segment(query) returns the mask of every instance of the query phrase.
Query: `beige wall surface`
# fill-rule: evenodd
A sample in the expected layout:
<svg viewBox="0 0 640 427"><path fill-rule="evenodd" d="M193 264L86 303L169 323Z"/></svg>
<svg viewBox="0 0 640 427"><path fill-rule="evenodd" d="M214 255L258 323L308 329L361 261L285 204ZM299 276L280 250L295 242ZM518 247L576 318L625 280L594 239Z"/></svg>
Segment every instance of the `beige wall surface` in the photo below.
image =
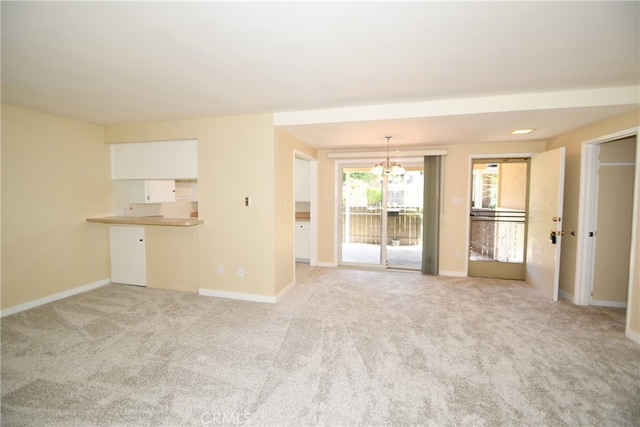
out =
<svg viewBox="0 0 640 427"><path fill-rule="evenodd" d="M147 287L164 289L177 290L197 293L200 287L199 278L199 234L197 226L186 227L146 226L145 231L145 251L147 270Z"/></svg>
<svg viewBox="0 0 640 427"><path fill-rule="evenodd" d="M469 144L421 147L426 150L447 150L443 166L443 181L440 232L440 257L439 270L444 273L465 274L468 238L467 234L469 215L468 209L471 189L470 160L471 156L521 154L536 153L544 150L545 141ZM336 234L335 229L336 190L335 186L336 176L335 161L327 157L328 152L321 149L318 153L318 198L319 202L318 235L318 263L335 263ZM463 204L452 204L454 198L463 199ZM456 258L456 253L460 253L460 258Z"/></svg>
<svg viewBox="0 0 640 427"><path fill-rule="evenodd" d="M582 143L600 137L635 127L640 125L640 110L635 110L576 130L560 136L549 142L547 149L553 149L562 146L566 147L566 154L564 204L564 224L563 228L566 232L562 246L560 276L560 289L570 295L574 295L576 271L577 239L569 234L573 230L577 230L580 190L580 172ZM636 333L640 333L640 298L635 297L628 308L632 314L632 321L630 328ZM640 290L639 278L636 274L632 289ZM640 245L640 238L636 234L635 241L635 246ZM634 295L640 295L637 290ZM639 188L635 188L636 194Z"/></svg>
<svg viewBox="0 0 640 427"><path fill-rule="evenodd" d="M201 289L249 294L272 297L276 294L275 275L274 185L275 181L274 134L271 114L239 117L226 117L106 126L105 131L105 142L113 143L192 139L198 139L198 152L199 218L205 222L197 227L199 235L199 280ZM240 267L244 270L244 277L238 277L237 272ZM246 207L244 203L245 197L250 197L250 206ZM223 274L217 274L217 266L223 266Z"/></svg>
<svg viewBox="0 0 640 427"><path fill-rule="evenodd" d="M295 270L294 237L295 208L294 185L294 173L295 151L303 153L313 158L317 155L316 150L308 146L280 129L275 129L274 133L275 145L275 181L274 185L275 209L274 215L275 219L274 225L276 238L274 242L276 295L289 285L294 282Z"/></svg>
<svg viewBox="0 0 640 427"><path fill-rule="evenodd" d="M502 208L522 210L526 209L527 197L528 163L501 163L499 166L500 174L498 196L498 206Z"/></svg>
<svg viewBox="0 0 640 427"><path fill-rule="evenodd" d="M8 308L109 278L109 256L108 229L102 225L86 223L86 217L108 215L111 211L111 194L109 149L103 144L103 127L2 104L2 308Z"/></svg>

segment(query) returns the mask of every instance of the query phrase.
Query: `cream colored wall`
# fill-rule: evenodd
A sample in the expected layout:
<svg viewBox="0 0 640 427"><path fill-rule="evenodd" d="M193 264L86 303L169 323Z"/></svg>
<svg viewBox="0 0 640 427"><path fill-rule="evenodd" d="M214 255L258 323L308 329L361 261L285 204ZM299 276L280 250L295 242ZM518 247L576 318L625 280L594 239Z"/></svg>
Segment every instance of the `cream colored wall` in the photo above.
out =
<svg viewBox="0 0 640 427"><path fill-rule="evenodd" d="M106 279L110 276L108 230L102 225L86 223L87 217L111 214L110 161L108 147L103 144L103 127L7 105L2 106L2 274L1 288L3 309L26 303L41 298Z"/></svg>
<svg viewBox="0 0 640 427"><path fill-rule="evenodd" d="M276 294L275 275L274 185L275 181L274 134L271 115L225 117L107 126L105 130L105 143L198 139L199 218L205 222L198 227L199 239L199 283L200 289L241 293L271 297ZM252 204L248 207L244 206L244 197L250 197ZM244 268L244 277L238 277L237 268ZM221 275L216 272L219 265L223 266L225 272ZM152 269L157 266L151 265L147 269Z"/></svg>
<svg viewBox="0 0 640 427"><path fill-rule="evenodd" d="M199 233L198 226L188 227L167 227L147 226L145 230L145 250L147 270L147 287L154 288L177 290L197 293L200 287L199 276Z"/></svg>
<svg viewBox="0 0 640 427"><path fill-rule="evenodd" d="M577 229L580 189L580 168L582 143L586 141L627 129L635 127L640 125L640 110L636 110L607 119L576 130L560 136L548 142L547 150L563 146L566 147L566 154L564 204L564 224L563 228L567 233L564 238L562 246L560 276L560 289L570 295L574 295L575 286L577 243L576 238L571 236L569 232ZM627 308L633 313L630 328L636 333L640 333L640 298L636 298L631 301L631 306ZM633 285L633 289L640 290L640 279L636 274L636 279ZM640 245L640 237L636 236L635 243L637 249ZM640 295L637 291L634 295Z"/></svg>
<svg viewBox="0 0 640 427"><path fill-rule="evenodd" d="M498 206L502 208L515 209L522 210L526 209L527 191L527 163L501 163L499 166L499 185Z"/></svg>
<svg viewBox="0 0 640 427"><path fill-rule="evenodd" d="M280 129L275 129L274 133L275 145L275 185L274 189L275 199L275 220L274 225L276 237L274 244L275 259L276 295L294 281L295 265L294 242L295 203L294 196L294 152L298 151L314 158L318 155L316 150L303 143Z"/></svg>
<svg viewBox="0 0 640 427"><path fill-rule="evenodd" d="M444 169L440 230L440 259L439 268L441 273L450 274L465 274L468 238L467 234L469 214L467 210L470 202L470 156L536 153L544 150L545 141L533 141L531 142L467 144L421 147L427 150L447 150L448 154L444 158ZM318 170L319 178L318 191L319 207L318 230L318 263L335 263L335 161L327 158L327 151L318 151ZM451 203L454 198L461 198L464 202L459 205ZM456 258L456 253L460 253L460 258Z"/></svg>

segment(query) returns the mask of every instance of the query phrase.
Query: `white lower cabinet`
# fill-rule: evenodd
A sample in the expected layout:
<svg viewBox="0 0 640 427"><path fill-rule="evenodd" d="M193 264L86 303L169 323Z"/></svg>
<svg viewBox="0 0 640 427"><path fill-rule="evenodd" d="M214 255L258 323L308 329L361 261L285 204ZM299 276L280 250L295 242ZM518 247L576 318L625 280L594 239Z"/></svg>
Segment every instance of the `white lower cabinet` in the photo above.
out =
<svg viewBox="0 0 640 427"><path fill-rule="evenodd" d="M310 231L310 226L309 222L297 221L295 223L295 256L296 260L307 261L310 259L311 240Z"/></svg>
<svg viewBox="0 0 640 427"><path fill-rule="evenodd" d="M110 226L110 245L111 267L111 282L116 283L145 286L147 281L146 272L145 237L145 228L134 226Z"/></svg>

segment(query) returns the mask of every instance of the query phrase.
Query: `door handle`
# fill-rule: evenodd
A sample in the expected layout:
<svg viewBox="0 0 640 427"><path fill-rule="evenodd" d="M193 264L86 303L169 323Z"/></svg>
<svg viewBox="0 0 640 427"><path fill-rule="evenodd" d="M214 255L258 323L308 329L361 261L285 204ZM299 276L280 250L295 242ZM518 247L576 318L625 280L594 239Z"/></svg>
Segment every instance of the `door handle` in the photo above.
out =
<svg viewBox="0 0 640 427"><path fill-rule="evenodd" d="M550 234L550 240L552 244L556 244L557 236L555 231L551 231Z"/></svg>

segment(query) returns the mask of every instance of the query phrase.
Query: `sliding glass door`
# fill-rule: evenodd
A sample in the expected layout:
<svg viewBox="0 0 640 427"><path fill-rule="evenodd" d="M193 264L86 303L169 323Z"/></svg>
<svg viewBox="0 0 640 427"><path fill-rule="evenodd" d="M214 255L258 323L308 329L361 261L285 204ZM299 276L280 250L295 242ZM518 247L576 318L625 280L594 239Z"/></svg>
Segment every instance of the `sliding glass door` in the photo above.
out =
<svg viewBox="0 0 640 427"><path fill-rule="evenodd" d="M405 166L406 172L400 176L378 175L370 172L370 166L362 167L349 166L341 168L342 184L341 193L342 207L340 215L341 236L340 257L340 264L382 268L392 268L420 270L422 265L422 227L424 175L422 166Z"/></svg>

